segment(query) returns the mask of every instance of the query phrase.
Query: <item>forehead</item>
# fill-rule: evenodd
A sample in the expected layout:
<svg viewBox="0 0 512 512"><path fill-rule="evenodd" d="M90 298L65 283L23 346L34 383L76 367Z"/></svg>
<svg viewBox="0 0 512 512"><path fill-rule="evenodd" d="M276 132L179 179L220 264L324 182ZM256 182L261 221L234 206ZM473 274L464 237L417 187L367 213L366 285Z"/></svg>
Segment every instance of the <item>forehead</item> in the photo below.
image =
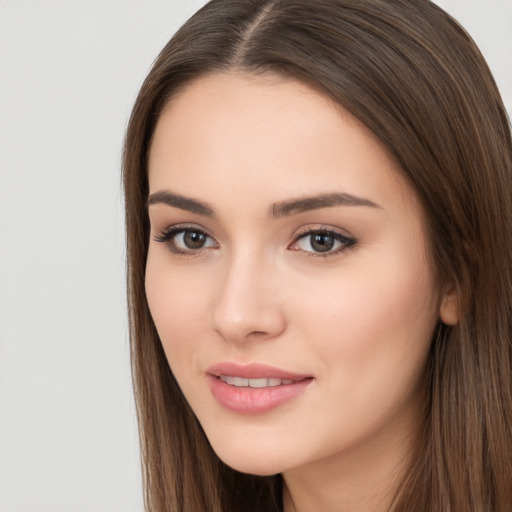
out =
<svg viewBox="0 0 512 512"><path fill-rule="evenodd" d="M265 197L270 202L311 193L344 192L371 198L379 204L398 195L408 201L413 194L398 165L377 137L358 120L328 97L300 82L271 75L257 77L231 74L214 74L197 80L185 88L170 101L160 116L154 135L149 157L149 176L151 192L168 188L185 195L210 196L214 187L219 203L233 202L235 193L243 203L254 196Z"/></svg>

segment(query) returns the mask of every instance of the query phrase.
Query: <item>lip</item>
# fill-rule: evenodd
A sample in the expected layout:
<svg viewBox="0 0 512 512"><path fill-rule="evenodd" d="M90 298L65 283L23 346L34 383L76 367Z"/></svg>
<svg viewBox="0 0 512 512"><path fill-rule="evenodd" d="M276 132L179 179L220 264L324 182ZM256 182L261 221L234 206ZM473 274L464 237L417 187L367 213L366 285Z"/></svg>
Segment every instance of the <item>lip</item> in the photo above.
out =
<svg viewBox="0 0 512 512"><path fill-rule="evenodd" d="M207 369L206 373L215 377L222 375L236 376L253 379L264 378L271 378L288 379L296 381L302 380L308 378L312 378L312 375L302 374L292 372L265 364L255 363L247 364L243 365L232 362L222 362Z"/></svg>
<svg viewBox="0 0 512 512"><path fill-rule="evenodd" d="M261 414L272 410L287 403L302 394L314 380L312 375L301 374L262 364L256 363L241 365L230 362L224 362L210 367L207 371L207 379L212 394L222 407L232 412L240 414ZM261 388L237 387L226 383L220 379L220 375L235 376L251 379L270 378L286 379L294 381L290 384L282 384L278 386Z"/></svg>

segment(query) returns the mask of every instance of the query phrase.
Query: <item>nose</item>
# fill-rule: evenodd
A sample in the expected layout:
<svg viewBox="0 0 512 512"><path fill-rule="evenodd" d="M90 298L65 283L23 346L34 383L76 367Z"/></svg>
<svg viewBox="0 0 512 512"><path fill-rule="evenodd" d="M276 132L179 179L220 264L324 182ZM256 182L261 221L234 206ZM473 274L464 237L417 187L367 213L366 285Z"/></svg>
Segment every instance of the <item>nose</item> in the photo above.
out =
<svg viewBox="0 0 512 512"><path fill-rule="evenodd" d="M262 259L253 254L244 256L240 255L231 261L219 275L219 290L213 306L212 317L212 327L224 340L237 343L253 340L268 340L278 336L286 329L286 320L279 300L278 285L276 278L276 268L270 264L265 264Z"/></svg>

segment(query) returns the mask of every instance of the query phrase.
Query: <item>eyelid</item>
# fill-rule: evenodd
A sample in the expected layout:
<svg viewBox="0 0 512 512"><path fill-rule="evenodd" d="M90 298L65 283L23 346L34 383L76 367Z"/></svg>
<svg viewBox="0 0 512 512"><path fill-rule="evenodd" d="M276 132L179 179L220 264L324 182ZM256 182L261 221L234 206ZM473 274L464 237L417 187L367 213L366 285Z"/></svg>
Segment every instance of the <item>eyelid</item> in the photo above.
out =
<svg viewBox="0 0 512 512"><path fill-rule="evenodd" d="M351 240L355 240L355 238L352 234L347 231L335 226L326 224L310 224L303 226L296 231L293 236L294 240L311 233L321 232L322 233L332 233L340 236L346 239Z"/></svg>
<svg viewBox="0 0 512 512"><path fill-rule="evenodd" d="M171 253L180 256L197 256L205 250L219 247L219 245L215 238L209 234L207 230L197 225L184 223L185 224L179 224L168 226L162 230L153 238L155 242L165 244ZM191 231L203 234L204 235L215 243L215 246L207 246L196 249L192 249L184 250L176 246L176 245L173 239L178 234L187 231Z"/></svg>
<svg viewBox="0 0 512 512"><path fill-rule="evenodd" d="M326 225L319 225L313 226L309 225L303 227L293 236L293 240L288 247L289 249L304 252L308 257L319 258L324 258L338 256L348 250L355 248L357 241L354 236L343 232L340 228ZM341 247L333 251L331 250L323 252L311 251L306 251L299 248L295 249L291 248L300 240L314 234L326 234L332 236L337 241L341 243Z"/></svg>

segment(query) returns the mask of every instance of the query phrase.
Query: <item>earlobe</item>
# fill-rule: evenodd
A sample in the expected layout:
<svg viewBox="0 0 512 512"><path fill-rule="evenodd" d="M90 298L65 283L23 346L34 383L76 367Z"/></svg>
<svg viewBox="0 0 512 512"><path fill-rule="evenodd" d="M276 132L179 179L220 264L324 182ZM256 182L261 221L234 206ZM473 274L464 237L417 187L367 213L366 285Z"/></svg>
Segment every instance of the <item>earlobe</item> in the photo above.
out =
<svg viewBox="0 0 512 512"><path fill-rule="evenodd" d="M460 302L458 293L456 285L451 285L444 294L441 301L439 315L441 320L445 325L452 326L456 325L459 321L460 317Z"/></svg>

